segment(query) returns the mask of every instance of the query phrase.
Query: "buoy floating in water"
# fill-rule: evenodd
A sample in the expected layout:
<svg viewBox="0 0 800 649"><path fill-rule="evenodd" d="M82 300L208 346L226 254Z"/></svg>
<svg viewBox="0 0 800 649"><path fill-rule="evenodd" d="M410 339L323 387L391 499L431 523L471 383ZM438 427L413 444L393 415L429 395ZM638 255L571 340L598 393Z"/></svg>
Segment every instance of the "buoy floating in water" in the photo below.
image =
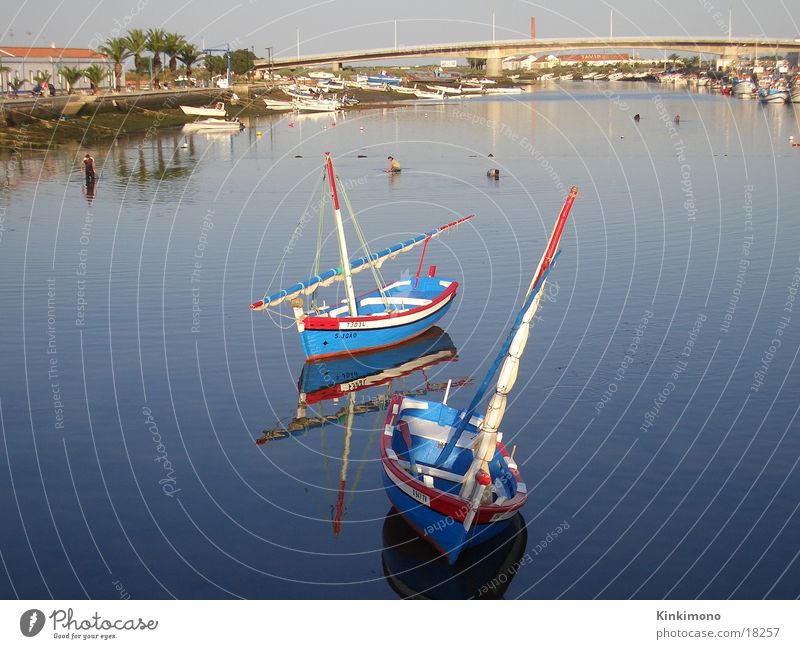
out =
<svg viewBox="0 0 800 649"><path fill-rule="evenodd" d="M293 122L289 122L288 126L290 127L288 128L294 128L294 124Z"/></svg>
<svg viewBox="0 0 800 649"><path fill-rule="evenodd" d="M262 136L262 132L261 131L257 131L256 133L257 137L261 137Z"/></svg>

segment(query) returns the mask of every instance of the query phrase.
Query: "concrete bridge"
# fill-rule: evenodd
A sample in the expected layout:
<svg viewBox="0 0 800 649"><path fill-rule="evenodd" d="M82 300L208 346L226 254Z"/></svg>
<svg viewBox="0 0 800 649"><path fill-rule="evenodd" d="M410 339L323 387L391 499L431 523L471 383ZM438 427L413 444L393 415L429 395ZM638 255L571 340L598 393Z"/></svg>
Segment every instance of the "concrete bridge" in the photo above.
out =
<svg viewBox="0 0 800 649"><path fill-rule="evenodd" d="M772 39L757 37L742 38L681 36L677 37L625 37L603 38L529 39L498 41L483 41L383 48L308 55L297 57L281 57L273 59L272 67L276 69L330 64L335 72L345 63L402 58L419 58L437 56L466 57L486 60L486 74L490 76L501 75L503 57L532 53L541 54L599 49L610 50L655 50L716 55L718 59L730 61L741 55L751 56L758 55L765 57L792 52L800 52L800 39ZM256 69L267 69L271 65L266 59L257 59L254 63Z"/></svg>

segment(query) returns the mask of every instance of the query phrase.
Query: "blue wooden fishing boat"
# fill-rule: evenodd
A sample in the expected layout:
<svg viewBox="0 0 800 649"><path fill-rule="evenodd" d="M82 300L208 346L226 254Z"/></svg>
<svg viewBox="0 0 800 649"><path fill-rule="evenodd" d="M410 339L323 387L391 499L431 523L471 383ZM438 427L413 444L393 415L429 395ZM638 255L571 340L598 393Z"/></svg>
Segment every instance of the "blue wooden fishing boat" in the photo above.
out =
<svg viewBox="0 0 800 649"><path fill-rule="evenodd" d="M578 189L573 187L562 208L547 246L534 274L523 305L503 346L467 409L461 410L447 406L447 390L441 403L396 394L389 403L381 446L384 485L392 504L418 534L454 563L465 548L488 540L502 531L527 500L527 488L512 457L503 444L499 427L506 409L507 397L516 380L519 362L527 341L530 325L541 301L543 287L557 257L557 247ZM476 414L476 410L500 369L494 392L483 417Z"/></svg>
<svg viewBox="0 0 800 649"><path fill-rule="evenodd" d="M447 312L456 295L458 283L451 279L436 277L436 266L430 266L427 276L420 276L428 242L445 231L469 220L472 214L374 253L370 253L346 194L342 191L352 222L366 255L353 260L349 259L339 201L336 179L330 154L325 153L324 173L330 187L339 252L340 266L321 272L319 266L323 228L319 228L315 275L309 279L267 296L251 305L252 310L266 310L290 300L306 359L316 359L388 347L413 338L428 330ZM422 245L422 252L416 275L387 284L382 281L379 270L385 261ZM341 303L317 303L317 290L336 281L343 281L346 297ZM366 269L371 269L377 288L356 297L351 276ZM310 309L306 308L302 295L311 295ZM321 216L324 200L320 204Z"/></svg>

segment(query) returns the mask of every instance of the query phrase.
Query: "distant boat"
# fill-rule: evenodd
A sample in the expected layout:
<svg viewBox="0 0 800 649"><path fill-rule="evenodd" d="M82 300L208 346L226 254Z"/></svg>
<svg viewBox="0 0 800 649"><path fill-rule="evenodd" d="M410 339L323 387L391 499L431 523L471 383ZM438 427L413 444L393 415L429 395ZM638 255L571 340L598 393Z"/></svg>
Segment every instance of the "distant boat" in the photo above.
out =
<svg viewBox="0 0 800 649"><path fill-rule="evenodd" d="M276 100L272 99L264 98L265 105L268 110L277 111L289 111L294 109L294 104L292 101Z"/></svg>
<svg viewBox="0 0 800 649"><path fill-rule="evenodd" d="M228 120L213 118L208 118L203 120L198 120L183 126L183 130L189 132L203 130L213 130L238 131L245 128L243 123L236 118Z"/></svg>
<svg viewBox="0 0 800 649"><path fill-rule="evenodd" d="M436 93L452 94L455 95L461 94L461 87L448 86L436 85L427 85L428 89Z"/></svg>
<svg viewBox="0 0 800 649"><path fill-rule="evenodd" d="M331 155L326 152L323 173L324 181L329 184L339 251L339 265L326 271L320 268L320 254L316 256L315 275L304 282L300 282L251 304L252 310L263 311L290 300L305 356L308 360L377 349L412 339L431 328L447 311L455 298L458 283L453 280L436 277L433 265L426 277L421 276L422 265L428 241L473 217L468 216L374 253L366 252L365 256L354 260L349 258L339 201L340 190L362 247L367 247L343 186L337 186ZM386 261L420 245L424 245L416 277L403 278L386 285L382 284L378 270ZM338 281L344 282L346 301L329 304L317 301L317 290ZM351 276L369 268L377 285L376 289L356 297ZM320 252L323 244L321 228L317 243ZM308 294L312 301L307 309L303 297Z"/></svg>
<svg viewBox="0 0 800 649"><path fill-rule="evenodd" d="M366 82L372 84L378 84L382 83L391 86L396 86L402 84L402 78L390 75L384 71L378 75L371 75L367 77Z"/></svg>
<svg viewBox="0 0 800 649"><path fill-rule="evenodd" d="M800 84L795 84L792 88L790 94L790 102L795 103L800 103Z"/></svg>
<svg viewBox="0 0 800 649"><path fill-rule="evenodd" d="M391 91L402 94L413 95L417 90L416 86L410 87L396 85L391 87Z"/></svg>
<svg viewBox="0 0 800 649"><path fill-rule="evenodd" d="M342 108L342 102L335 98L329 99L325 99L310 97L295 97L293 101L294 109L300 112L336 112Z"/></svg>
<svg viewBox="0 0 800 649"><path fill-rule="evenodd" d="M442 92L434 92L419 90L415 90L414 94L417 99L430 100L436 100L441 101L446 100L448 96Z"/></svg>
<svg viewBox="0 0 800 649"><path fill-rule="evenodd" d="M332 73L325 71L313 71L308 73L308 77L314 79L333 79L337 76Z"/></svg>
<svg viewBox="0 0 800 649"><path fill-rule="evenodd" d="M785 103L789 101L791 96L789 91L785 89L771 88L767 89L761 89L759 92L759 100L763 103Z"/></svg>
<svg viewBox="0 0 800 649"><path fill-rule="evenodd" d="M184 114L192 116L211 117L223 118L227 115L224 103L222 102L218 102L212 107L198 107L181 105L180 107Z"/></svg>
<svg viewBox="0 0 800 649"><path fill-rule="evenodd" d="M747 95L751 95L756 92L757 88L755 83L748 79L734 79L731 93L736 96Z"/></svg>
<svg viewBox="0 0 800 649"><path fill-rule="evenodd" d="M448 390L440 403L395 394L390 402L385 420L381 444L382 477L389 500L415 531L455 564L464 548L481 543L502 532L527 500L527 488L512 457L502 442L499 428L506 408L508 396L516 380L519 362L528 339L529 329L542 298L542 289L557 257L558 244L578 189L573 187L561 210L545 250L534 273L523 305L505 342L467 409L461 410L447 406ZM475 413L499 370L499 376L484 418Z"/></svg>

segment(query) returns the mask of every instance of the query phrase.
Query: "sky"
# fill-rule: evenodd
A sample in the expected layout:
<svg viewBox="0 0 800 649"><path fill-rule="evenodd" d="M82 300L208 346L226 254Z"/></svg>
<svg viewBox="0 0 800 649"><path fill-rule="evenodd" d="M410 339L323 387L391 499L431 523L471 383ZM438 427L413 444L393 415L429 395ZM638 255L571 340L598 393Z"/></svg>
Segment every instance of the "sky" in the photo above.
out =
<svg viewBox="0 0 800 649"><path fill-rule="evenodd" d="M95 47L109 37L124 33L131 27L149 28L154 26L181 33L200 46L213 47L230 43L232 49L252 47L259 58L265 56L267 46L273 47L275 57L296 55L298 29L301 54L390 46L395 44L395 24L398 45L425 44L492 39L492 14L496 40L529 37L530 17L535 16L539 38L607 36L612 28L615 36L727 36L729 9L732 13L732 35L800 38L800 3L795 0L613 0L560 0L546 3L521 0L402 0L398 3L378 0L232 0L225 2L212 0L21 0L18 5L4 11L4 23L0 23L0 45L18 45Z"/></svg>

